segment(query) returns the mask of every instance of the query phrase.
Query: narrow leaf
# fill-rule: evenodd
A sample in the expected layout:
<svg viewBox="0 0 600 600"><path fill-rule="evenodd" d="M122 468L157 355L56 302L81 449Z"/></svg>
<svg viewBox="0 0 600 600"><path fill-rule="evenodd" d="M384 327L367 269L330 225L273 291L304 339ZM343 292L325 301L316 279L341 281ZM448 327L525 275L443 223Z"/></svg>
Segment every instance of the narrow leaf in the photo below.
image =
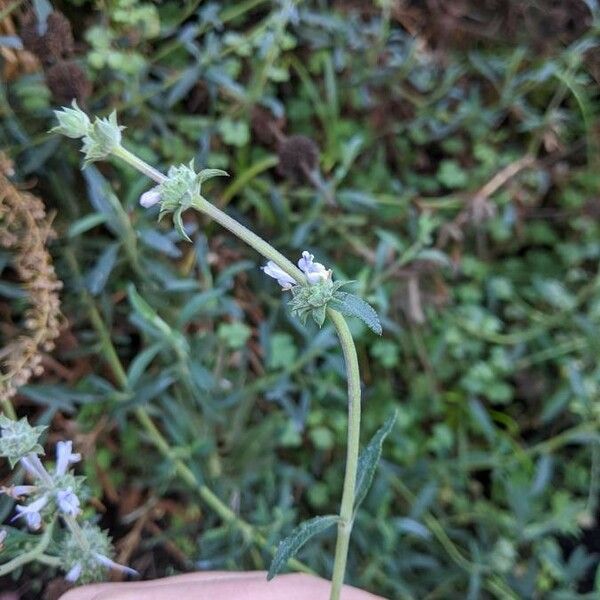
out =
<svg viewBox="0 0 600 600"><path fill-rule="evenodd" d="M369 489L372 483L374 476L382 451L383 442L394 426L397 416L396 409L375 434L369 443L361 453L358 460L358 468L356 484L355 506L354 510L356 511L366 496Z"/></svg>
<svg viewBox="0 0 600 600"><path fill-rule="evenodd" d="M154 331L158 331L161 335L163 339L167 340L171 346L179 352L189 352L188 342L182 334L174 329L165 321L156 312L137 291L134 285L130 284L128 287L128 295L130 303L136 314L141 320L141 322L151 326Z"/></svg>
<svg viewBox="0 0 600 600"><path fill-rule="evenodd" d="M208 180L212 178L222 176L227 177L230 175L226 171L219 169L202 169L198 174L198 180L200 184L201 184Z"/></svg>
<svg viewBox="0 0 600 600"><path fill-rule="evenodd" d="M116 242L107 246L101 254L93 268L88 273L86 277L86 286L92 295L96 296L102 292L115 265L117 260L120 243Z"/></svg>
<svg viewBox="0 0 600 600"><path fill-rule="evenodd" d="M366 301L356 295L344 292L338 291L330 302L329 306L347 316L353 316L360 319L376 334L381 335L382 329L377 313Z"/></svg>
<svg viewBox="0 0 600 600"><path fill-rule="evenodd" d="M336 524L339 520L338 515L329 515L325 516L319 516L304 522L294 529L291 534L280 542L272 562L267 576L267 580L273 579L285 566L288 560L294 556L297 552L309 539Z"/></svg>

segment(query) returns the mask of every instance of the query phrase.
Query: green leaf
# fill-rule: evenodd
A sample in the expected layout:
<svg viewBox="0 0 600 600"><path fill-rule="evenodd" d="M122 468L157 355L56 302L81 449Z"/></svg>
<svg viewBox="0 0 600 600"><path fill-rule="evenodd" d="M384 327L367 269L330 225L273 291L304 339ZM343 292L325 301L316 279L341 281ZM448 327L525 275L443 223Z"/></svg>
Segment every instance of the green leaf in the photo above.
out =
<svg viewBox="0 0 600 600"><path fill-rule="evenodd" d="M382 328L377 313L366 301L356 295L345 292L337 291L330 303L330 307L338 311L347 316L352 316L361 319L375 334L382 335Z"/></svg>
<svg viewBox="0 0 600 600"><path fill-rule="evenodd" d="M175 228L181 237L188 242L193 241L189 237L185 231L184 225L182 219L183 207L179 207L173 214L173 220Z"/></svg>
<svg viewBox="0 0 600 600"><path fill-rule="evenodd" d="M69 226L67 234L69 238L74 238L88 231L93 228L106 222L107 218L106 214L100 213L91 213L73 223Z"/></svg>
<svg viewBox="0 0 600 600"><path fill-rule="evenodd" d="M267 580L273 579L285 566L288 560L294 556L297 552L309 539L336 524L339 520L338 515L328 515L326 516L319 516L304 522L294 529L290 535L282 540L279 545L273 559L267 576Z"/></svg>
<svg viewBox="0 0 600 600"><path fill-rule="evenodd" d="M189 350L187 342L184 336L179 332L175 330L165 321L156 312L137 291L134 285L130 284L128 287L128 294L129 300L136 313L148 324L156 330L170 343L173 348L185 351Z"/></svg>
<svg viewBox="0 0 600 600"><path fill-rule="evenodd" d="M251 336L251 329L243 323L235 321L231 323L221 323L218 328L217 333L218 337L231 349L239 349L244 347Z"/></svg>
<svg viewBox="0 0 600 600"><path fill-rule="evenodd" d="M219 169L204 169L199 172L197 177L200 184L201 184L208 180L212 178L222 176L227 177L230 175L226 171Z"/></svg>
<svg viewBox="0 0 600 600"><path fill-rule="evenodd" d="M312 317L319 327L322 327L326 317L326 306L324 305L315 308L311 311Z"/></svg>
<svg viewBox="0 0 600 600"><path fill-rule="evenodd" d="M383 442L394 426L397 416L397 410L394 411L379 430L375 434L369 443L361 453L358 460L357 477L355 489L355 503L354 510L356 511L366 496L371 485L382 451Z"/></svg>
<svg viewBox="0 0 600 600"><path fill-rule="evenodd" d="M116 242L106 246L93 268L89 272L85 278L86 286L92 296L96 296L100 294L105 287L112 271L117 261L120 242Z"/></svg>

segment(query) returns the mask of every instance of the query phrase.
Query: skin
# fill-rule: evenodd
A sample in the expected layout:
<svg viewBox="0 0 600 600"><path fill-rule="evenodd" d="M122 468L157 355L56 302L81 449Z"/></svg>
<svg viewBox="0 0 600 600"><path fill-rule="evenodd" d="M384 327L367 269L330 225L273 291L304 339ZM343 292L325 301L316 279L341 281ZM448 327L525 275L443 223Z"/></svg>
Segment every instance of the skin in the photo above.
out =
<svg viewBox="0 0 600 600"><path fill-rule="evenodd" d="M153 581L139 582L95 584L76 588L61 596L60 600L141 600L171 600L175 598L181 600L328 600L331 586L330 582L320 578L299 574L280 575L268 583L264 572L203 572L176 576ZM386 600L380 597L350 586L344 586L340 600Z"/></svg>

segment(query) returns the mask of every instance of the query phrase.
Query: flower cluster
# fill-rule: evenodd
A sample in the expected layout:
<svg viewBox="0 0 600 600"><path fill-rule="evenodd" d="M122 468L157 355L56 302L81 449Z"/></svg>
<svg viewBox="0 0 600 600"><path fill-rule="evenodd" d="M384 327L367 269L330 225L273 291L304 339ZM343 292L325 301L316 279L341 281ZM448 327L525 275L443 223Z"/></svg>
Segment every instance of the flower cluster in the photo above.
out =
<svg viewBox="0 0 600 600"><path fill-rule="evenodd" d="M80 109L74 99L71 109L64 107L59 111L54 111L59 125L50 130L74 139L83 138L82 151L85 157L85 164L105 159L121 144L121 132L124 128L117 123L116 112L112 112L108 118L101 119L97 117L92 123L86 113Z"/></svg>
<svg viewBox="0 0 600 600"><path fill-rule="evenodd" d="M219 169L204 169L197 173L192 160L189 164L170 167L166 179L161 183L140 196L140 203L143 207L148 208L160 202L160 209L159 220L166 214L172 213L175 226L182 238L190 241L184 229L182 221L182 213L193 205L194 200L201 197L201 186L208 179L219 176L228 176L226 172Z"/></svg>
<svg viewBox="0 0 600 600"><path fill-rule="evenodd" d="M267 265L261 268L265 274L277 280L283 290L291 290L292 298L289 304L292 312L305 324L309 315L321 327L324 323L328 307L346 315L359 318L376 334L381 335L382 329L376 312L370 305L359 297L339 290L350 281L332 281L332 271L320 263L314 261L314 256L307 251L303 251L302 255L297 264L305 276L307 284L302 286L294 278L272 261L268 261Z"/></svg>
<svg viewBox="0 0 600 600"><path fill-rule="evenodd" d="M304 273L309 284L314 285L324 281L331 281L332 277L332 271L327 269L320 263L314 261L314 256L307 251L303 251L302 255L297 264L300 270ZM283 290L290 290L299 283L296 280L272 261L268 261L267 265L261 268L265 274L275 279Z"/></svg>
<svg viewBox="0 0 600 600"><path fill-rule="evenodd" d="M314 261L314 255L304 250L298 262L298 266L305 276L308 285L299 285L297 281L272 261L268 261L267 266L261 267L264 273L277 280L283 290L291 290L292 294L290 305L293 314L297 315L304 324L308 316L312 316L314 321L321 327L324 322L328 303L334 299L334 294L346 282L332 282L332 271L320 263Z"/></svg>
<svg viewBox="0 0 600 600"><path fill-rule="evenodd" d="M75 536L66 537L60 548L61 563L67 573L65 577L67 581L83 584L103 580L107 569L112 569L134 576L138 574L135 570L117 563L109 557L112 553L112 546L110 538L106 533L96 526L86 522L81 528L81 536L85 541L85 546L81 545Z"/></svg>
<svg viewBox="0 0 600 600"><path fill-rule="evenodd" d="M38 531L45 525L53 524L57 515L62 518L69 532L63 539L60 557L69 581L89 582L103 579L107 568L115 568L127 573L136 573L131 569L114 563L110 557L112 551L109 537L97 527L85 522L81 528L75 519L81 514L80 496L83 478L74 475L70 467L81 460L81 455L73 451L72 441L58 441L56 448L56 461L53 469L48 470L38 456L44 452L38 440L45 427L31 427L25 418L15 422L0 414L0 456L9 460L11 466L19 464L31 479L31 483L0 488L0 492L19 501L26 497L30 502L16 505L16 514L13 521L22 519L31 531ZM4 531L0 540L0 545L7 535Z"/></svg>

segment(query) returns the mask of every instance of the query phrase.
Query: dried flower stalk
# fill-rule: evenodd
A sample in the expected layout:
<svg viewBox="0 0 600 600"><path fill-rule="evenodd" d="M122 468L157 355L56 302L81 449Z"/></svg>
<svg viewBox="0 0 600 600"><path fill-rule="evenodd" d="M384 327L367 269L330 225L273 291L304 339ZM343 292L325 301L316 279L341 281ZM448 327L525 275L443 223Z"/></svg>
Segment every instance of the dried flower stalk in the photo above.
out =
<svg viewBox="0 0 600 600"><path fill-rule="evenodd" d="M62 287L62 282L57 278L47 244L55 236L41 200L29 193L17 190L4 175L0 173L0 247L9 250L12 255L11 267L27 295L27 305L20 326L10 322L0 323L3 335L8 341L0 351L0 401L6 407L18 388L23 385L33 376L38 376L43 372L42 361L42 352L52 351L61 323L60 302L58 292Z"/></svg>

